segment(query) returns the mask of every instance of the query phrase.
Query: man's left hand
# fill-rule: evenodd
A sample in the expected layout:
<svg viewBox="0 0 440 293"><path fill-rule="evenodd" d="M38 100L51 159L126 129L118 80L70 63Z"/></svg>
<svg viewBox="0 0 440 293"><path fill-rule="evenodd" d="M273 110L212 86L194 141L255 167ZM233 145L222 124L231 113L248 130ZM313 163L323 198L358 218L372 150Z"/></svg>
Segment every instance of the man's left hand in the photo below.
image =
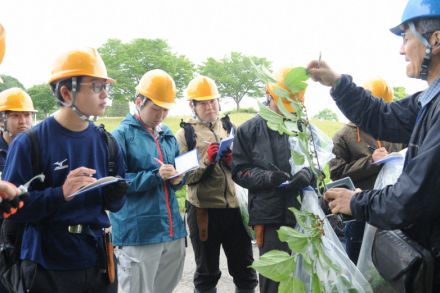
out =
<svg viewBox="0 0 440 293"><path fill-rule="evenodd" d="M224 154L223 153L221 158L224 163L230 168L232 165L232 152L229 148Z"/></svg>
<svg viewBox="0 0 440 293"><path fill-rule="evenodd" d="M333 214L338 214L340 213L348 215L352 215L350 204L352 198L356 192L348 189L342 188L331 188L324 193L324 199L329 201L329 208Z"/></svg>

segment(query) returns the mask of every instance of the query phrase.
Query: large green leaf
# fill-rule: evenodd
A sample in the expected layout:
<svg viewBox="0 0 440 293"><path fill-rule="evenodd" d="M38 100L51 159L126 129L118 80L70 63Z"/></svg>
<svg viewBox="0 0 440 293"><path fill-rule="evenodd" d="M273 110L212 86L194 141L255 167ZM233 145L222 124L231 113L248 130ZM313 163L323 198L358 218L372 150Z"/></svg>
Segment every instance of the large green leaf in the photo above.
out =
<svg viewBox="0 0 440 293"><path fill-rule="evenodd" d="M253 268L262 275L268 278L277 282L288 278L290 274L292 274L296 266L293 256L289 255L287 252L278 250L273 250L264 254L257 260L255 260L251 266Z"/></svg>
<svg viewBox="0 0 440 293"><path fill-rule="evenodd" d="M305 155L302 153L296 151L292 151L291 154L293 161L295 164L296 165L303 165L305 161Z"/></svg>
<svg viewBox="0 0 440 293"><path fill-rule="evenodd" d="M281 281L278 288L278 293L304 293L306 292L304 284L301 280L297 278L289 277L290 278Z"/></svg>
<svg viewBox="0 0 440 293"><path fill-rule="evenodd" d="M325 292L323 287L321 285L321 281L319 279L318 275L316 273L312 273L311 281L311 285L312 293L323 293Z"/></svg>
<svg viewBox="0 0 440 293"><path fill-rule="evenodd" d="M287 88L293 93L297 93L302 91L303 90L307 87L307 83L305 82L309 77L305 68L303 67L295 67L287 74L284 82Z"/></svg>
<svg viewBox="0 0 440 293"><path fill-rule="evenodd" d="M306 250L309 243L309 241L308 236L290 227L282 226L278 231L278 236L281 241L287 242L289 247L293 252L298 253L302 253Z"/></svg>

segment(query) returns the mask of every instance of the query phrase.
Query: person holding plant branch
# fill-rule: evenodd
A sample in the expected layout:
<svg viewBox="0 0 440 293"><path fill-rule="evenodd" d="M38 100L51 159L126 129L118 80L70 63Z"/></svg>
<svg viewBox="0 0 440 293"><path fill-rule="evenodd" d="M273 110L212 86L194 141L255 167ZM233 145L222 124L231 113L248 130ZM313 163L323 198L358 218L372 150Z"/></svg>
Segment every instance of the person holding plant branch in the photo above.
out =
<svg viewBox="0 0 440 293"><path fill-rule="evenodd" d="M289 130L305 127L305 123L301 121L294 125L290 125L288 130L282 122L286 116L296 117L296 113L302 110L300 105L303 101L306 84L303 84L298 92L293 92L284 82L291 80L288 78L298 72L293 68L284 68L275 74L275 79L267 84L266 90L267 106L261 106L260 113L240 126L234 140L232 170L233 179L238 184L249 190L249 223L255 229L260 256L266 252L275 249L290 252L288 245L278 239L277 230L283 225L294 227L296 223L294 216L287 208L292 207L300 208L298 198L301 189L315 184L315 178L314 171L309 167L297 167L304 165L304 158L297 153L291 151L294 147L290 136L295 134ZM259 275L261 293L278 292L278 283ZM296 139L296 145L305 146L302 141ZM297 100L297 104L291 102Z"/></svg>

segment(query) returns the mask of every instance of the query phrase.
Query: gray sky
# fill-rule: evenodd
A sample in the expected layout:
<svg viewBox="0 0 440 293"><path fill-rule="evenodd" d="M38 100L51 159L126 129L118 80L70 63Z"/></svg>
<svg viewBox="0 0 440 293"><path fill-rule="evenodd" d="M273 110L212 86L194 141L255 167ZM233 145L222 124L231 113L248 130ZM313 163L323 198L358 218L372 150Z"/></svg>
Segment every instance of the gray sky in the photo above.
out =
<svg viewBox="0 0 440 293"><path fill-rule="evenodd" d="M78 0L74 1L58 0L1 0L0 21L7 29L7 51L0 72L17 77L27 87L47 81L54 59L62 50L82 46L100 47L108 38L118 38L127 42L135 38L164 38L176 53L183 54L195 63L200 63L208 57L220 58L232 51L238 51L245 54L265 57L274 62L274 69L283 66L305 66L322 52L322 59L326 61L338 72L351 74L359 84L375 76L381 76L393 86L404 86L410 92L426 88L426 83L406 77L404 57L398 54L402 39L389 32L389 28L398 24L407 0L224 0L220 1L208 0L126 0L122 1L108 0ZM326 107L336 109L328 93L328 89L310 81L306 96L306 104L311 115Z"/></svg>

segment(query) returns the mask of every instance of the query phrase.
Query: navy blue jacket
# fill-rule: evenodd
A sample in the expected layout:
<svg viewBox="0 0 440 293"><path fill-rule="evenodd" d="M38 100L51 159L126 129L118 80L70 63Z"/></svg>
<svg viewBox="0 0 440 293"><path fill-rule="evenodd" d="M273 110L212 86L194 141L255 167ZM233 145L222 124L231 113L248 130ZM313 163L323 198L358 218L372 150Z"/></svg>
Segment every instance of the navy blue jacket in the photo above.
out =
<svg viewBox="0 0 440 293"><path fill-rule="evenodd" d="M26 223L21 252L21 259L29 260L37 263L47 269L56 270L75 270L93 267L101 264L103 248L102 228L111 226L105 210L118 211L123 205L126 197L116 198L110 197L99 189L81 194L69 201L65 201L63 194L62 187L69 172L81 166L91 168L96 170L95 178L100 178L108 176L108 147L104 139L103 135L93 123L89 124L88 128L79 132L72 132L61 126L52 116L33 128L38 139L41 167L45 177L44 186L40 189L30 189L30 196L26 198L24 207L10 219ZM18 185L23 184L33 177L30 138L27 134L20 134L13 140L8 153L4 175L4 179ZM69 234L67 226L82 224L90 228L84 234ZM125 176L122 152L119 150L116 162L117 174Z"/></svg>
<svg viewBox="0 0 440 293"><path fill-rule="evenodd" d="M331 93L338 106L348 118L363 129L379 139L408 144L408 151L403 172L396 183L381 190L375 190L363 191L353 198L351 202L351 210L356 219L366 221L373 225L383 229L401 229L409 236L426 248L431 250L436 258L440 258L440 170L439 166L440 158L440 93L426 105L422 112L418 100L418 94L410 96L400 101L387 104L380 100L372 97L370 93L352 83L351 77L344 75Z"/></svg>

